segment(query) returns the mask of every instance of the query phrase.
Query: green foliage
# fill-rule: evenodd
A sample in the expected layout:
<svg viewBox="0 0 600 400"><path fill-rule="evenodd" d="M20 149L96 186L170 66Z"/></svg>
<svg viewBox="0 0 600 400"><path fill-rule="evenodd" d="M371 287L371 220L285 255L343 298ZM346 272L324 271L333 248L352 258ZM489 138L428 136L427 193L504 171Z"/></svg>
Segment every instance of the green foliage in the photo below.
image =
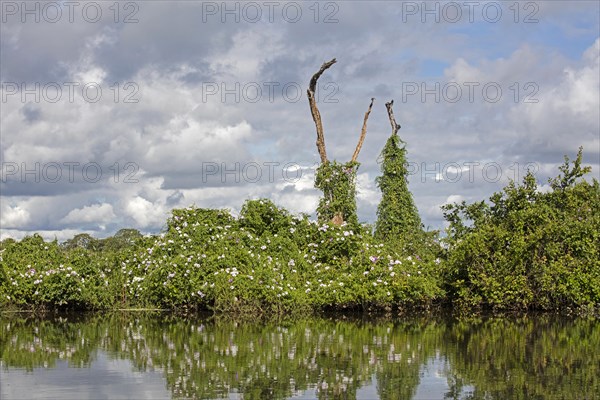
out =
<svg viewBox="0 0 600 400"><path fill-rule="evenodd" d="M38 306L43 304L55 307L60 307L68 304L77 305L83 301L82 290L85 286L85 277L68 265L66 256L60 249L57 242L46 242L38 234L25 238L21 241L8 244L3 248L1 259L4 279L0 284L2 301L13 303L19 306ZM10 268L10 266L19 266L19 268Z"/></svg>
<svg viewBox="0 0 600 400"><path fill-rule="evenodd" d="M502 191L490 197L490 204L480 202L468 205L464 203L445 206L445 217L450 223L447 240L449 247L444 279L449 293L458 304L469 307L490 307L494 309L555 309L600 307L600 187L596 179L592 183L579 179L591 169L581 167L581 148L571 168L568 158L560 169L562 174L550 181L551 191L544 193L539 191L533 174L528 173L519 187L512 182Z"/></svg>
<svg viewBox="0 0 600 400"><path fill-rule="evenodd" d="M103 239L97 239L86 233L79 234L61 244L62 249L72 250L78 248L95 251L103 251L114 252L135 246L138 241L142 240L143 236L137 229L120 229L114 236Z"/></svg>
<svg viewBox="0 0 600 400"><path fill-rule="evenodd" d="M253 233L259 236L266 232L271 234L289 230L291 226L292 218L286 210L278 208L273 202L267 199L261 199L257 200L250 200L246 201L241 210L240 217L240 226L247 229Z"/></svg>
<svg viewBox="0 0 600 400"><path fill-rule="evenodd" d="M449 223L444 262L440 263L440 249L435 232L424 232L413 223L411 234L395 225L379 225L379 235L372 235L370 227L359 225L356 219L353 192L356 165L329 164L320 170L317 181L329 190L345 189L334 196L337 202L321 204L321 222L311 221L305 216L295 216L265 199L246 201L237 219L227 211L192 207L173 210L163 234L143 237L137 230L122 230L112 237L98 240L83 233L59 246L56 241L46 242L38 234L19 241L7 240L0 243L0 303L2 307L42 309L70 308L85 309L109 309L133 307L153 307L186 310L208 309L219 313L280 314L328 309L350 309L424 307L443 300L450 300L461 306L502 310L557 309L598 310L600 306L600 185L595 179L591 184L580 178L590 169L581 167L581 151L571 168L567 158L558 178L550 180L551 191L541 193L532 174L527 174L521 186L511 182L503 191L492 196L490 202L464 203L445 206L445 215ZM405 180L385 169L379 184L393 193L402 187L412 204ZM346 210L342 225L331 223L334 210ZM389 201L382 209L402 213L408 211Z"/></svg>
<svg viewBox="0 0 600 400"><path fill-rule="evenodd" d="M6 306L54 308L56 303L71 307L96 308L137 307L154 307L185 310L210 309L216 312L278 314L333 308L354 308L423 306L442 298L438 264L422 255L402 252L377 243L367 229L346 224L339 226L329 222L322 224L292 215L265 199L246 201L237 220L227 210L211 210L192 207L174 210L164 233L157 236L132 240L129 246L102 246L94 247L53 245L51 255L30 250L30 241L34 240L36 250L48 245L39 237L18 242L8 242L4 245L2 270L11 276L1 287L0 298ZM22 257L44 263L50 269L61 272L61 278L49 285L45 277L38 294L34 294L39 271L30 276L27 272L31 262Z"/></svg>
<svg viewBox="0 0 600 400"><path fill-rule="evenodd" d="M342 164L335 161L321 164L316 171L315 183L315 187L323 191L323 197L320 199L317 211L319 222L325 223L333 220L336 215L340 215L344 221L354 227L358 226L356 202L356 175L359 164L358 162L350 162Z"/></svg>
<svg viewBox="0 0 600 400"><path fill-rule="evenodd" d="M377 183L382 193L382 199L378 207L377 216L378 216L375 228L375 237L381 240L390 241L395 241L421 235L423 231L421 220L408 187L406 149L403 142L397 134L392 134L385 144L381 154L382 164L381 163L382 176L377 178Z"/></svg>

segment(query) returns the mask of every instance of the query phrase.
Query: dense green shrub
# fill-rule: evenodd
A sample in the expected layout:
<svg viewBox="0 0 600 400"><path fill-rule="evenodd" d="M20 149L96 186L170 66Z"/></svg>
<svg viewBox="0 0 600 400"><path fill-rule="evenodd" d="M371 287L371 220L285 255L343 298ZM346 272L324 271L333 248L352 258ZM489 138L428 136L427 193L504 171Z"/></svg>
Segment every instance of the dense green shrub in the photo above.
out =
<svg viewBox="0 0 600 400"><path fill-rule="evenodd" d="M12 242L3 248L1 257L4 280L0 283L3 300L22 306L30 305L34 306L44 304L54 307L58 307L66 305L77 305L83 302L82 291L85 287L85 276L83 276L67 262L67 257L61 250L56 241L46 242L37 234L26 238L19 242Z"/></svg>
<svg viewBox="0 0 600 400"><path fill-rule="evenodd" d="M581 179L590 169L581 167L581 149L571 167L567 156L558 177L550 180L550 192L540 192L533 174L528 173L520 186L512 182L500 193L495 193L487 202L453 204L445 207L445 217L450 223L447 240L448 248L445 281L452 298L464 307L490 307L494 309L542 309L587 308L600 306L600 187L596 179L591 183Z"/></svg>
<svg viewBox="0 0 600 400"><path fill-rule="evenodd" d="M246 201L241 210L240 215L240 226L247 229L253 233L259 236L266 232L271 233L281 233L290 229L291 227L292 218L286 210L278 208L273 202L267 199L260 199L258 200L250 200Z"/></svg>

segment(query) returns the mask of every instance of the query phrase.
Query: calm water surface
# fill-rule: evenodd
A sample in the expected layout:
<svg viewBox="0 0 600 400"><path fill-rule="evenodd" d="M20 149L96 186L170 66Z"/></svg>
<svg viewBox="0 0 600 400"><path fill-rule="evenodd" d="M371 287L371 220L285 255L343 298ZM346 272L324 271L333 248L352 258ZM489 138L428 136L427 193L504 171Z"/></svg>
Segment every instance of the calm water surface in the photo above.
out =
<svg viewBox="0 0 600 400"><path fill-rule="evenodd" d="M553 316L533 316L517 318L488 318L465 321L452 321L435 318L366 320L319 317L289 322L238 322L206 318L184 318L155 314L119 314L78 316L68 315L40 318L5 314L0 317L0 399L50 398L55 399L164 399L168 398L231 399L594 399L600 398L600 325L596 320L564 319Z"/></svg>

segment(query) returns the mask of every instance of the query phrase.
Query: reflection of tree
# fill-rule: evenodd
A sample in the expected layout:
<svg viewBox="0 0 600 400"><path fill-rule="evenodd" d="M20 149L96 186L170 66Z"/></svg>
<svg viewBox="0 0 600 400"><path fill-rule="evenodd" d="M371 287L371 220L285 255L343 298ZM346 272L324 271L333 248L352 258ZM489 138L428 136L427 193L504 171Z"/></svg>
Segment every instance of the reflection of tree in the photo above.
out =
<svg viewBox="0 0 600 400"><path fill-rule="evenodd" d="M111 314L74 318L70 316L45 319L14 317L0 319L0 358L7 367L32 368L46 365L51 367L60 359L68 360L71 366L88 367L93 361L98 348L111 356L128 360L140 371L162 369L174 397L199 398L227 397L232 392L241 393L244 399L282 399L315 387L320 399L355 398L358 389L376 379L380 399L411 399L420 381L420 371L434 356L447 361L445 374L450 388L445 397L449 399L465 399L464 387L474 388L469 398L477 399L534 398L591 398L600 391L600 354L600 327L598 323L584 320L564 321L543 317L514 320L501 319L447 324L429 320L358 322L318 318L288 322L244 323L142 314Z"/></svg>
<svg viewBox="0 0 600 400"><path fill-rule="evenodd" d="M88 367L94 359L95 353L100 344L100 337L95 320L69 319L59 317L47 319L15 317L8 319L0 319L0 357L4 362L6 366L21 368L31 371L35 368L44 366L53 367L58 360L68 360L70 366L79 367Z"/></svg>
<svg viewBox="0 0 600 400"><path fill-rule="evenodd" d="M419 374L421 367L427 363L428 359L435 356L436 349L440 346L439 341L444 328L433 321L416 321L411 324L389 324L388 329L390 342L387 347L386 359L380 361L377 376L377 384L379 396L382 400L403 399L409 399L413 397L420 381Z"/></svg>
<svg viewBox="0 0 600 400"><path fill-rule="evenodd" d="M446 330L444 344L449 348L445 351L451 366L449 380L450 392L445 398L457 399L463 386L468 385L474 387L471 399L536 399L546 398L569 399L592 399L600 393L600 325L597 321L579 319L570 321L559 320L557 317L537 316L533 318L524 317L516 320L500 319L492 319L471 324L463 323L455 323Z"/></svg>
<svg viewBox="0 0 600 400"><path fill-rule="evenodd" d="M207 398L226 397L232 390L242 394L245 399L281 399L315 387L320 398L355 398L357 389L370 382L373 374L395 378L400 375L407 393L413 393L418 383L419 364L433 354L434 349L420 343L421 330L407 324L364 324L316 319L281 324L273 322L262 324L240 323L229 321L212 321L141 315L112 314L107 316L92 316L84 321L65 318L42 320L30 318L13 318L1 321L1 357L7 366L31 368L44 365L53 366L58 359L66 359L75 366L89 366L98 348L106 351L110 356L131 360L134 366L141 371L161 368L174 397ZM384 389L382 398L398 398L386 396ZM416 325L426 327L425 322Z"/></svg>

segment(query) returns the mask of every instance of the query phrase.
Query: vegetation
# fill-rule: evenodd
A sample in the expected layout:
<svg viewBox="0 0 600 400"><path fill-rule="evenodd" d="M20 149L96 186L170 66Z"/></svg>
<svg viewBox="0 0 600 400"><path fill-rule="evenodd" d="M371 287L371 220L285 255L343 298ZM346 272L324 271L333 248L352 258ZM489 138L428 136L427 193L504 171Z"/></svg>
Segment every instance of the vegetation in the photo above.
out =
<svg viewBox="0 0 600 400"><path fill-rule="evenodd" d="M480 202L468 205L464 203L445 206L445 215L450 224L447 240L448 247L444 281L450 298L463 307L487 307L497 310L563 310L571 308L591 309L600 307L600 186L596 179L591 183L581 179L591 168L581 168L582 148L571 166L566 156L559 176L549 180L551 191L540 192L532 173L528 173L519 187L512 181L503 191L490 197L490 203Z"/></svg>
<svg viewBox="0 0 600 400"><path fill-rule="evenodd" d="M228 211L194 208L174 210L165 232L159 235L132 239L129 246L106 246L116 239L104 240L102 247L92 240L69 242L61 246L55 241L46 243L38 234L20 241L3 241L1 255L3 279L0 283L1 302L6 306L25 308L54 308L58 307L100 309L106 308L151 307L188 310L207 309L219 312L266 313L280 313L331 308L352 308L427 306L442 298L439 264L418 254L402 254L377 242L365 228L328 223L320 224L307 218L293 216L266 199L246 201L239 218L234 218Z"/></svg>
<svg viewBox="0 0 600 400"><path fill-rule="evenodd" d="M322 164L317 168L315 182L315 187L322 190L324 195L320 200L317 210L317 214L321 223L332 221L338 216L340 221L344 221L356 228L358 224L356 201L356 175L359 163L353 162L342 164L334 161Z"/></svg>
<svg viewBox="0 0 600 400"><path fill-rule="evenodd" d="M455 204L444 207L450 225L442 248L434 233L410 234L410 230L393 224L372 234L370 228L350 220L339 225L329 221L312 221L306 216L295 216L265 199L246 201L237 219L227 211L192 207L173 210L165 231L158 235L143 236L134 230L121 230L113 237L101 240L82 234L62 244L34 235L19 241L8 239L0 243L0 304L2 308L39 309L75 308L79 309L164 308L179 310L211 310L218 313L267 314L301 313L327 309L382 309L426 307L445 302L468 310L564 310L597 312L600 306L600 187L596 179L591 184L582 178L590 169L581 167L581 150L571 166L567 158L559 176L550 180L550 191L540 191L532 174L528 174L521 185L511 184L485 202ZM392 180L385 168L380 187L400 188L410 198L400 174ZM411 215L412 211L390 202L385 208L389 215ZM402 164L402 154L393 161Z"/></svg>
<svg viewBox="0 0 600 400"><path fill-rule="evenodd" d="M425 244L434 245L436 232L427 233L423 230L423 226L411 193L408 188L408 174L405 143L397 133L400 127L395 120L392 109L393 100L386 105L392 128L392 132L383 149L380 157L382 161L381 167L382 175L377 178L377 183L382 193L382 198L378 208L375 229L375 237L379 240L393 243L409 252L426 247Z"/></svg>
<svg viewBox="0 0 600 400"><path fill-rule="evenodd" d="M321 75L330 67L337 62L335 58L323 64L319 70L312 76L307 93L312 117L315 124L317 136L316 146L320 156L321 164L316 170L315 187L323 191L323 197L320 201L317 210L319 222L323 223L330 221L336 225L347 223L356 230L358 226L358 219L356 209L356 174L360 164L357 160L367 132L367 123L374 101L373 97L367 111L364 116L361 132L356 148L350 161L342 164L335 161L329 161L326 149L324 131L320 112L315 99L315 94L317 82Z"/></svg>

